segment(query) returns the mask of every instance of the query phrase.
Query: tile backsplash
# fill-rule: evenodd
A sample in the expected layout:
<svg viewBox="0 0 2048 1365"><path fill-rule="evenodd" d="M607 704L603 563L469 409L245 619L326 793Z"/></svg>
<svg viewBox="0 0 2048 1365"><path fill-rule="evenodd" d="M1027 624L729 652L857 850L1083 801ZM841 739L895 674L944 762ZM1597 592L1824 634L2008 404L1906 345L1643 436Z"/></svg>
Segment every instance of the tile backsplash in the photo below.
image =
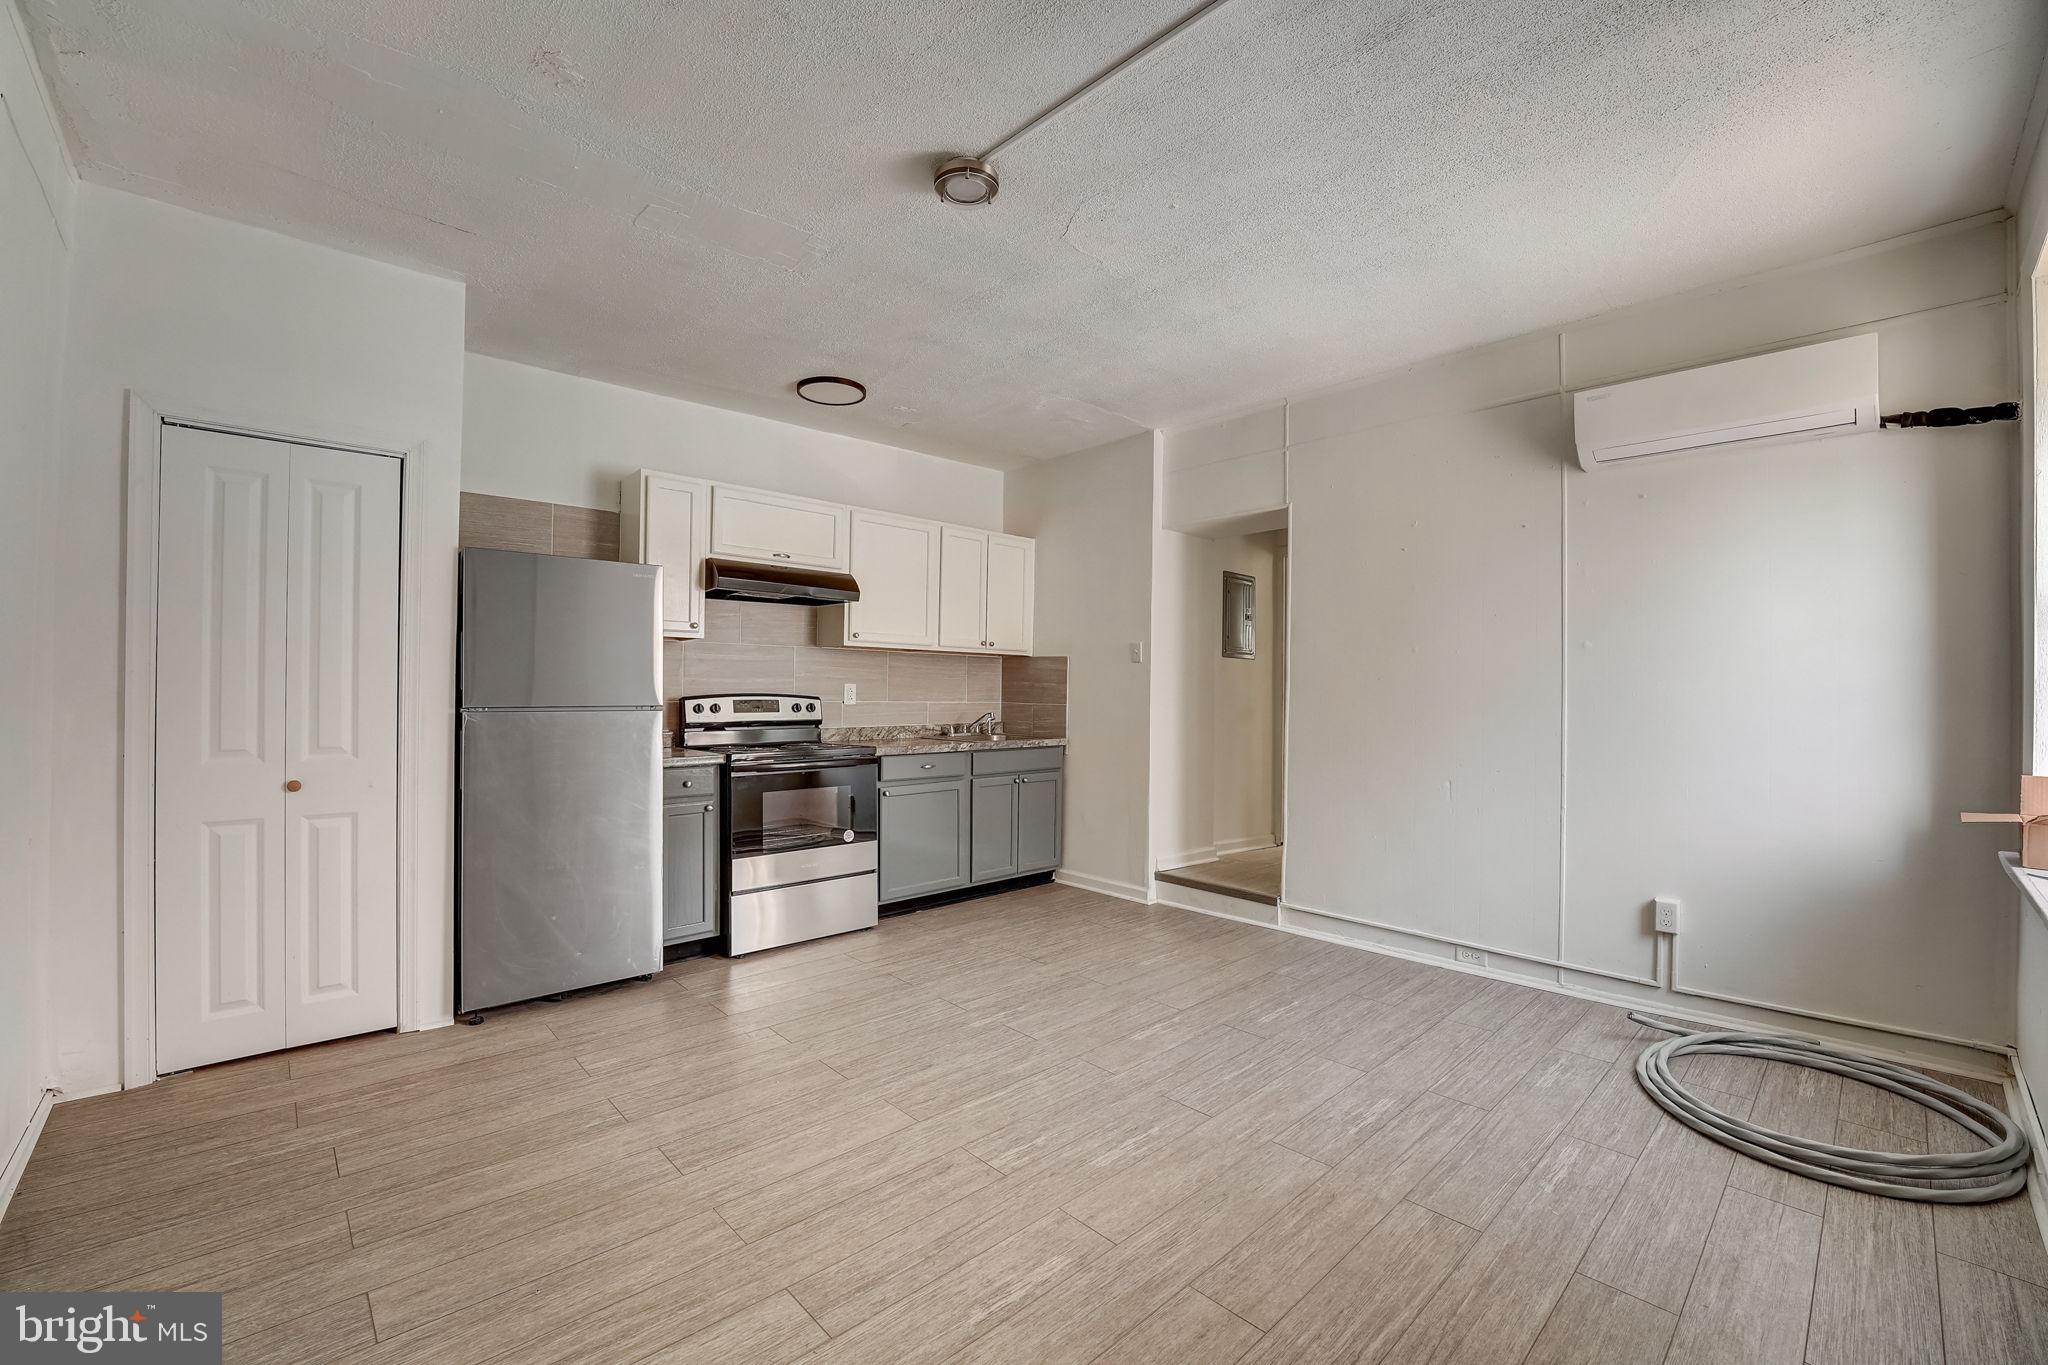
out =
<svg viewBox="0 0 2048 1365"><path fill-rule="evenodd" d="M664 696L671 704L680 696L716 692L788 692L820 696L825 728L869 726L935 726L972 721L993 710L1018 737L1059 737L1065 734L1066 659L1024 658L820 647L816 641L816 609L786 604L707 601L704 639L664 641ZM619 514L591 509L465 492L460 499L462 545L606 559L620 558ZM849 706L842 699L848 682L856 688L857 701Z"/></svg>
<svg viewBox="0 0 2048 1365"><path fill-rule="evenodd" d="M816 645L814 608L777 604L713 600L706 603L705 637L700 640L669 640L664 643L665 694L670 701L682 696L727 691L793 692L821 697L825 728L865 726L932 726L973 721L990 710L1002 717L1002 661L997 657L823 647ZM849 682L855 686L857 702L844 704L844 689Z"/></svg>

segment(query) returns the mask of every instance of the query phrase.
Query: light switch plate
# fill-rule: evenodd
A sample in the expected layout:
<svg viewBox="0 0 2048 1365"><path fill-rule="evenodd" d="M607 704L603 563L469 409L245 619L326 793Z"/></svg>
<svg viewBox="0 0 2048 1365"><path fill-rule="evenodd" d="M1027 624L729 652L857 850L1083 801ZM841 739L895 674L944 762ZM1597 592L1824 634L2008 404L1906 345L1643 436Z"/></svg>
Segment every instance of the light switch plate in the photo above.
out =
<svg viewBox="0 0 2048 1365"><path fill-rule="evenodd" d="M1145 647L1143 641L1134 641L1129 644L1129 652L1131 663L1140 664L1144 663L1144 653Z"/></svg>

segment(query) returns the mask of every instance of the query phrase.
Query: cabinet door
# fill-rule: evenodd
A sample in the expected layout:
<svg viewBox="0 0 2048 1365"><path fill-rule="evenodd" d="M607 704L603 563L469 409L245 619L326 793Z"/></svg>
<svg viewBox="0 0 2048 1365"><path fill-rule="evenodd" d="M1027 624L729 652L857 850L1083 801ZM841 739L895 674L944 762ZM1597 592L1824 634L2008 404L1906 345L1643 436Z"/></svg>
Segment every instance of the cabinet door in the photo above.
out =
<svg viewBox="0 0 2048 1365"><path fill-rule="evenodd" d="M663 823L663 896L664 944L673 944L710 936L716 929L715 911L718 901L717 815L715 806L707 803L666 805Z"/></svg>
<svg viewBox="0 0 2048 1365"><path fill-rule="evenodd" d="M1014 876L1018 873L1016 816L1020 784L1015 776L976 778L973 785L971 864L972 882L979 883Z"/></svg>
<svg viewBox="0 0 2048 1365"><path fill-rule="evenodd" d="M942 530L940 523L857 509L851 513L852 572L860 587L860 599L848 606L848 642L862 645L929 648L938 645Z"/></svg>
<svg viewBox="0 0 2048 1365"><path fill-rule="evenodd" d="M1046 872L1058 866L1062 850L1062 776L1057 773L1022 774L1017 780L1017 822L1016 859L1018 873Z"/></svg>
<svg viewBox="0 0 2048 1365"><path fill-rule="evenodd" d="M637 542L626 547L642 562L663 566L663 635L673 638L699 638L703 633L705 595L701 567L709 542L711 489L706 482L651 472L641 474Z"/></svg>
<svg viewBox="0 0 2048 1365"><path fill-rule="evenodd" d="M879 899L884 903L951 890L967 885L970 878L970 781L964 780L895 784L883 787L880 794L880 830Z"/></svg>
<svg viewBox="0 0 2048 1365"><path fill-rule="evenodd" d="M986 628L989 647L1003 652L1029 654L1032 643L1032 629L1035 541L1004 535L991 535L988 539L986 578Z"/></svg>
<svg viewBox="0 0 2048 1365"><path fill-rule="evenodd" d="M940 591L939 643L941 647L978 650L987 648L986 613L987 571L990 533L950 525L943 528Z"/></svg>
<svg viewBox="0 0 2048 1365"><path fill-rule="evenodd" d="M718 556L765 562L777 562L842 571L848 569L850 510L845 506L795 496L719 484L713 488L711 530L712 553Z"/></svg>

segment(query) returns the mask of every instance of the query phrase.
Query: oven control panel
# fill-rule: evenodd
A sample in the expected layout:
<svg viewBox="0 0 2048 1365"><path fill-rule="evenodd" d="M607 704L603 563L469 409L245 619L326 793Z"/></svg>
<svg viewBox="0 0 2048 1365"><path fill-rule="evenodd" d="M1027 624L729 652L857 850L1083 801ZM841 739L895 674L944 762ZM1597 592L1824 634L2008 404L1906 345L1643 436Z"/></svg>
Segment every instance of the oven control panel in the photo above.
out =
<svg viewBox="0 0 2048 1365"><path fill-rule="evenodd" d="M736 694L732 695L683 697L678 704L685 724L705 724L728 721L756 722L786 720L815 721L819 719L821 710L819 697L779 694Z"/></svg>

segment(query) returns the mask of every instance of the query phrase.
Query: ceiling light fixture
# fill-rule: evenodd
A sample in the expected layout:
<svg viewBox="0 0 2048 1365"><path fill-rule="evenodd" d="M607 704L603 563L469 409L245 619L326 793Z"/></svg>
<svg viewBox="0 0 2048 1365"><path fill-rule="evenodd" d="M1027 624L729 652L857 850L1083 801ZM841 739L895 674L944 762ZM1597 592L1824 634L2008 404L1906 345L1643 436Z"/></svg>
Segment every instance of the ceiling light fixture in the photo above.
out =
<svg viewBox="0 0 2048 1365"><path fill-rule="evenodd" d="M851 406L862 402L866 396L865 386L851 379L835 376L812 376L798 381L795 387L798 396L811 403L827 406Z"/></svg>
<svg viewBox="0 0 2048 1365"><path fill-rule="evenodd" d="M942 202L959 207L978 207L994 202L1000 182L992 163L1000 153L1063 112L1084 101L1114 77L1150 59L1170 43L1192 30L1196 24L1228 4L1231 0L1208 0L1158 35L1022 125L979 156L957 155L942 161L935 170L933 186Z"/></svg>
<svg viewBox="0 0 2048 1365"><path fill-rule="evenodd" d="M955 156L939 164L934 176L934 187L939 197L948 204L964 207L982 206L993 202L1000 187L996 171L986 160L969 156Z"/></svg>

